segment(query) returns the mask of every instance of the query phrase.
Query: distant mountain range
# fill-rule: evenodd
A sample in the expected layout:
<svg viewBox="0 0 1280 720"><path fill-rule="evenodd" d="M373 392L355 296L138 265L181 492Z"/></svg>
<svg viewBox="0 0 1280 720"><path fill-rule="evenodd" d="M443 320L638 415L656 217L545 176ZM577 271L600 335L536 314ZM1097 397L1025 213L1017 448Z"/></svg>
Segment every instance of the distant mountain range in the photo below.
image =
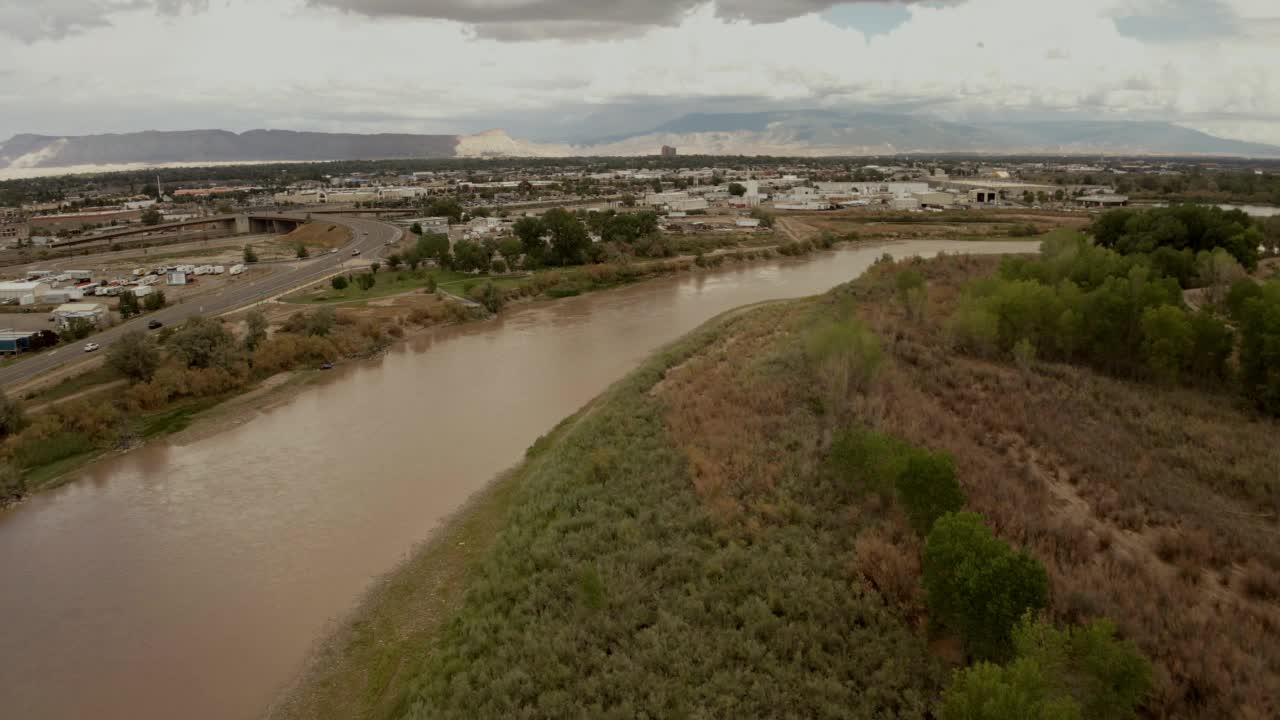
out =
<svg viewBox="0 0 1280 720"><path fill-rule="evenodd" d="M1164 122L1090 122L1074 121L958 123L911 115L800 110L744 113L692 113L645 131L578 144L535 144L513 139L500 130L471 135L349 134L261 130L238 133L210 130L71 136L18 135L0 144L0 177L111 169L132 166L367 159L610 155L627 156L655 154L662 145L676 146L682 154L809 156L854 156L920 153L1051 154L1084 155L1208 155L1280 158L1280 147L1225 139Z"/></svg>
<svg viewBox="0 0 1280 720"><path fill-rule="evenodd" d="M803 110L747 113L689 114L644 133L606 139L590 147L597 154L629 155L671 144L687 154L854 155L885 155L909 153L1066 154L1071 155L1209 155L1280 158L1280 147L1225 139L1165 122L1068 121L959 123L912 115Z"/></svg>

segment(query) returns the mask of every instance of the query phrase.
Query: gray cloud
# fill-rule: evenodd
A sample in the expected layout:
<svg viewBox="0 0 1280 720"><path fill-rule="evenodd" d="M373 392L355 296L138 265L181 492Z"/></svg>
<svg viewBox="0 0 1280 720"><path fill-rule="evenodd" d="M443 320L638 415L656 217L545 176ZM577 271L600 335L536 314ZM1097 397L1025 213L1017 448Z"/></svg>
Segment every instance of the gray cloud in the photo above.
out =
<svg viewBox="0 0 1280 720"><path fill-rule="evenodd" d="M151 9L162 14L173 15L187 9L197 11L207 8L209 0L0 0L0 35L9 35L23 42L29 43L44 39L56 39L95 28L111 25L110 16L118 12L145 9Z"/></svg>
<svg viewBox="0 0 1280 720"><path fill-rule="evenodd" d="M414 17L458 21L474 25L480 36L503 40L572 39L591 39L632 35L653 27L676 25L690 11L709 4L711 0L324 0L309 0L310 5L335 8L372 17ZM718 16L761 23L776 22L809 13L822 11L850 0L719 0L716 4ZM929 0L852 0L856 2L904 4Z"/></svg>

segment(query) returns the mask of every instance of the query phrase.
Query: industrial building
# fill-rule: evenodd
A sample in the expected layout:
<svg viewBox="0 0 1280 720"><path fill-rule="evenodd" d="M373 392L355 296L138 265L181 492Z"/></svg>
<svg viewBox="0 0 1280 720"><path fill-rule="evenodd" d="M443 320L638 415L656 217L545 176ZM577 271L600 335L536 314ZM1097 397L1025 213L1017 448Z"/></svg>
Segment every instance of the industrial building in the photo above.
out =
<svg viewBox="0 0 1280 720"><path fill-rule="evenodd" d="M929 183L921 182L816 182L815 187L819 195L830 198L839 197L876 197L884 199L899 198L910 198L916 193L929 192Z"/></svg>
<svg viewBox="0 0 1280 720"><path fill-rule="evenodd" d="M0 282L0 301L13 302L24 305L33 304L40 298L52 291L52 286L47 282L40 280L30 280L28 281Z"/></svg>
<svg viewBox="0 0 1280 720"><path fill-rule="evenodd" d="M693 197L686 191L673 191L673 192L651 193L646 196L645 204L675 212L685 212L708 209L711 204L703 197Z"/></svg>
<svg viewBox="0 0 1280 720"><path fill-rule="evenodd" d="M53 318L60 328L66 328L73 320L84 319L95 325L99 324L107 315L107 306L99 303L80 303L68 303L60 306L53 311Z"/></svg>
<svg viewBox="0 0 1280 720"><path fill-rule="evenodd" d="M1076 203L1083 207L1090 208L1106 208L1123 207L1128 205L1130 200L1128 196L1112 194L1098 194L1094 195L1086 195L1076 198Z"/></svg>
<svg viewBox="0 0 1280 720"><path fill-rule="evenodd" d="M930 207L941 208L950 207L956 204L956 195L947 192L937 191L916 192L912 195L919 203L923 207Z"/></svg>
<svg viewBox="0 0 1280 720"><path fill-rule="evenodd" d="M410 227L415 224L419 225L424 234L447 234L449 229L449 217L421 217L411 219L395 221L398 223Z"/></svg>

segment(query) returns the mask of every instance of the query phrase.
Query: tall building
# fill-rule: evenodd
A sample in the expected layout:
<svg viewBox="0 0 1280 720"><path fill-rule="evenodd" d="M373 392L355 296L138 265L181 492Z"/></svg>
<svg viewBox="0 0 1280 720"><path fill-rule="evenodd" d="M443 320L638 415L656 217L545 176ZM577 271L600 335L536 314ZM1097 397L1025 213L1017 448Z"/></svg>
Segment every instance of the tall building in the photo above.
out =
<svg viewBox="0 0 1280 720"><path fill-rule="evenodd" d="M661 149L661 157L673 157L677 156L677 148L671 146L663 145Z"/></svg>

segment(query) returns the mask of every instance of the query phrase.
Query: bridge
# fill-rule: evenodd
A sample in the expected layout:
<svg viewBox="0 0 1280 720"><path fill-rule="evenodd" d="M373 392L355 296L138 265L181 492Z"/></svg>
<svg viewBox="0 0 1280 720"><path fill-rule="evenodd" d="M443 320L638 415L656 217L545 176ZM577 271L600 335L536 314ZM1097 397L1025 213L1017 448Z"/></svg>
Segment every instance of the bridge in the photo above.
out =
<svg viewBox="0 0 1280 720"><path fill-rule="evenodd" d="M147 226L120 228L101 233L73 238L54 243L53 248L69 247L94 243L112 243L118 240L158 235L166 235L200 231L206 236L224 236L254 234L286 234L308 221L305 216L296 214L254 213L213 216Z"/></svg>

